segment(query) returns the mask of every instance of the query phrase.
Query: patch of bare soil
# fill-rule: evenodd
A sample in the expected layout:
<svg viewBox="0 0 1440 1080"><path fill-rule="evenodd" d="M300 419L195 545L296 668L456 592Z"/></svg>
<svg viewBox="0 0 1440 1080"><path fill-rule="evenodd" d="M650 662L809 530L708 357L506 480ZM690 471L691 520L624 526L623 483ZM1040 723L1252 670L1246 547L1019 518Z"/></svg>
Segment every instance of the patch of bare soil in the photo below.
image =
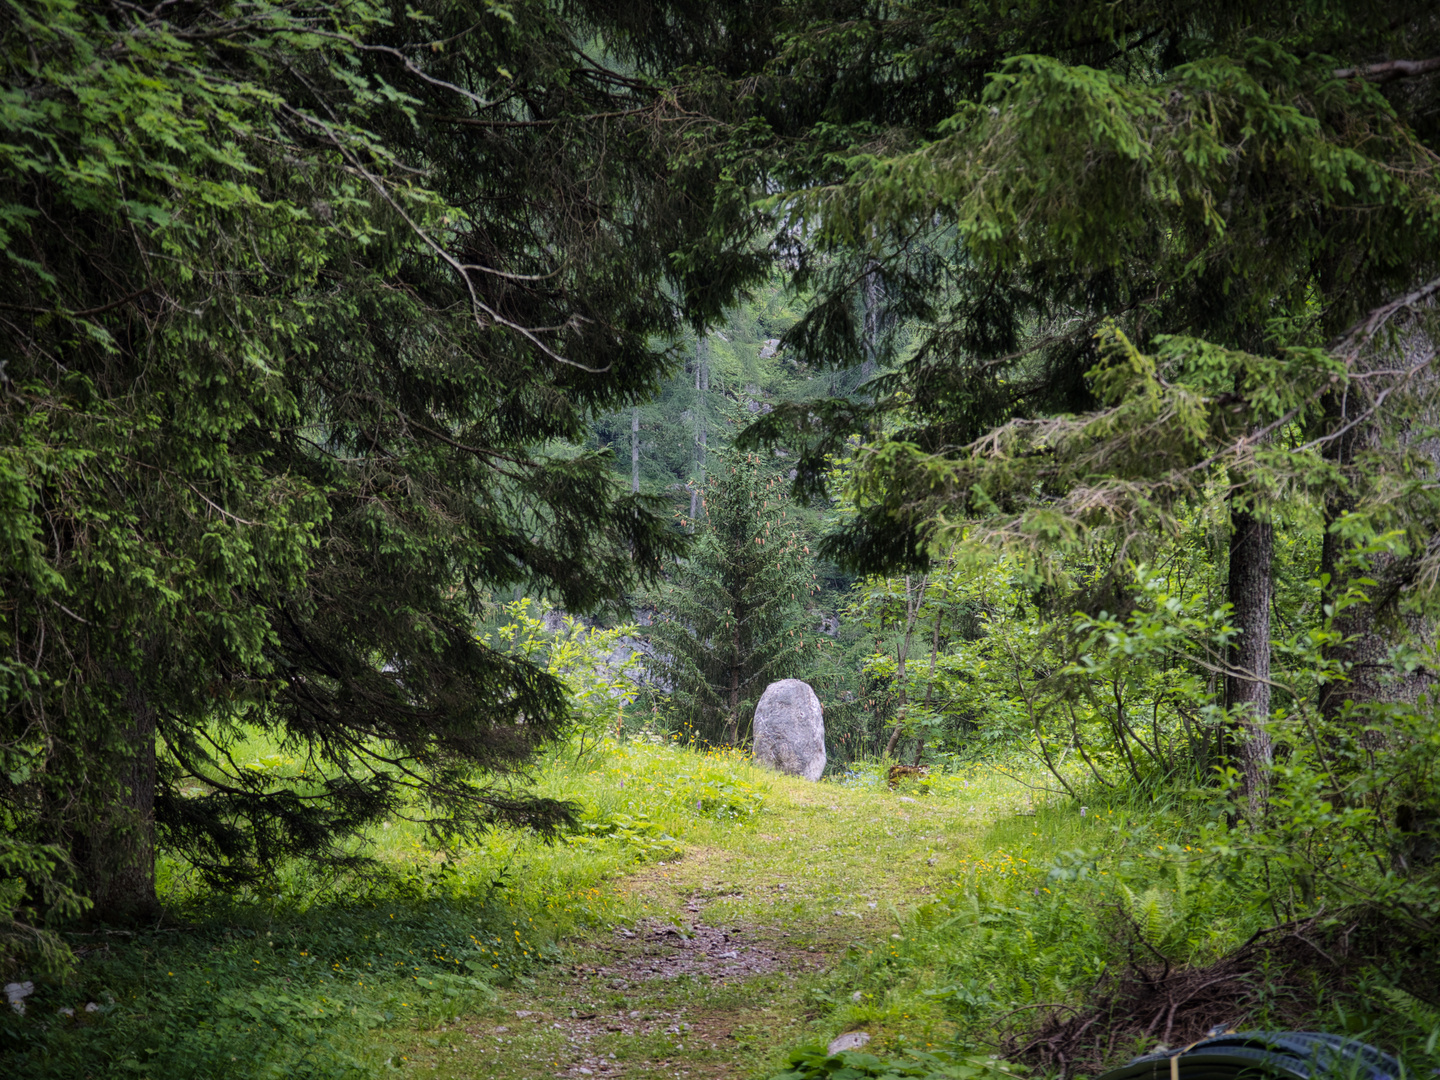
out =
<svg viewBox="0 0 1440 1080"><path fill-rule="evenodd" d="M784 956L770 944L741 927L727 929L709 926L699 922L685 928L648 919L638 927L638 934L627 930L615 932L621 941L627 937L643 942L640 953L620 956L616 962L595 969L597 973L610 979L613 986L620 989L632 982L674 978L684 975L704 975L718 982L736 981L778 970L785 966Z"/></svg>
<svg viewBox="0 0 1440 1080"><path fill-rule="evenodd" d="M572 981L591 983L598 981L608 989L640 998L662 988L654 984L687 976L703 980L713 987L732 987L747 980L778 972L794 975L824 968L828 962L826 954L789 946L780 939L778 930L755 926L710 926L699 917L706 900L694 895L684 907L690 920L677 924L656 919L643 920L634 930L619 928L598 951L607 958L603 963L577 966L570 972ZM615 1078L642 1072L675 1071L671 1061L661 1057L642 1063L620 1061L602 1044L611 1036L667 1037L679 1054L686 1046L725 1047L730 1041L741 1016L706 1003L702 997L693 1004L669 1008L627 1008L555 1016L552 1026L563 1030L575 1058L558 1076ZM732 1072L723 1061L714 1060L706 1064L705 1077L718 1079Z"/></svg>

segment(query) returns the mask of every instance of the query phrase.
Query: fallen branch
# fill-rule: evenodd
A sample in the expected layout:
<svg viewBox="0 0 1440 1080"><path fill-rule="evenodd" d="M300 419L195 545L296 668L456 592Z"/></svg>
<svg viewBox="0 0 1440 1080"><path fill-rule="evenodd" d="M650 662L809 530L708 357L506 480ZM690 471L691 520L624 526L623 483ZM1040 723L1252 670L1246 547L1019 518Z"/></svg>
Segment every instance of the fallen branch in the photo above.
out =
<svg viewBox="0 0 1440 1080"><path fill-rule="evenodd" d="M1440 57L1423 60L1394 60L1361 67L1337 69L1332 73L1336 79L1348 79L1359 78L1378 83L1384 83L1403 78L1419 76L1434 71L1440 71Z"/></svg>

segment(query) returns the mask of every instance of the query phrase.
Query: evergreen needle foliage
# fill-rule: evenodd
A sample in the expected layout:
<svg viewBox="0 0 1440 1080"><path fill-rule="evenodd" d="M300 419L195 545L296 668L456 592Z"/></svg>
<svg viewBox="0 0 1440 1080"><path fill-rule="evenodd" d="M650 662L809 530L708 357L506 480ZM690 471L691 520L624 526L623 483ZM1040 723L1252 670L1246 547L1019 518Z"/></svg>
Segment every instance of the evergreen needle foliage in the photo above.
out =
<svg viewBox="0 0 1440 1080"><path fill-rule="evenodd" d="M1072 1076L1242 1014L1258 1024L1372 1030L1377 1009L1435 1065L1435 941L1440 939L1440 727L1434 690L1440 574L1440 19L1431 0L1184 4L1163 0L980 3L400 0L0 0L0 975L35 991L0 1024L21 1073L243 1071L348 1076L381 1066L361 1028L472 1021L554 957L548 938L712 901L716 926L748 910L849 947L799 992L832 1032L873 1025L872 1053L796 1049L787 1075L1001 1076L998 1057ZM827 787L764 777L743 760L758 698L786 676L819 689L837 767ZM499 1068L570 1036L538 1022L483 1060ZM741 879L720 882L719 840L765 814L786 815L743 841ZM226 924L155 930L163 899ZM661 862L640 892L599 886L644 860ZM736 1024L735 1044L788 1042L794 1030ZM746 977L723 990L750 1007L769 985ZM899 759L929 765L895 791L885 769ZM996 813L1003 817L973 851L949 846ZM144 934L74 923L145 919ZM631 604L656 613L643 644ZM595 970L588 990L624 1005Z"/></svg>
<svg viewBox="0 0 1440 1080"><path fill-rule="evenodd" d="M674 721L691 738L706 745L735 745L748 736L755 705L769 682L787 678L813 664L829 640L817 632L806 607L817 588L808 549L789 507L783 480L764 468L758 454L724 451L706 482L690 557L654 597L658 613L651 634L658 683L668 694Z"/></svg>
<svg viewBox="0 0 1440 1080"><path fill-rule="evenodd" d="M926 567L935 537L973 522L1031 548L1116 525L1139 537L1207 466L1226 466L1242 507L1294 484L1375 490L1339 445L1345 392L1367 403L1392 395L1398 371L1413 371L1426 351L1377 348L1387 318L1422 307L1440 267L1440 147L1434 78L1370 61L1377 56L1428 58L1440 53L1440 31L1429 9L1358 2L1295 13L1240 5L1021 4L1001 17L983 7L857 5L846 19L798 5L785 11L798 27L769 67L767 90L793 106L766 119L815 151L809 159L783 144L791 189L764 204L782 220L776 241L818 297L785 340L806 361L854 365L876 347L894 365L870 409L849 401L797 403L763 417L741 443L783 438L808 448L798 474L802 492L825 489L828 457L857 433L867 442L855 469L858 512L828 541L827 553L860 571ZM1117 336L1142 355L1160 355L1149 391L1118 395ZM888 314L878 341L856 311L857 284L874 279ZM1018 510L1039 495L1031 523L1017 522ZM1277 452L1305 446L1298 460Z"/></svg>
<svg viewBox="0 0 1440 1080"><path fill-rule="evenodd" d="M630 496L612 477L608 455L577 451L591 417L648 395L674 364L661 342L720 313L720 297L765 268L745 247L744 204L687 197L690 184L714 193L717 169L692 140L678 148L669 120L685 102L596 62L578 43L599 24L577 8L572 26L548 4L161 4L152 8L105 0L4 4L0 304L6 339L0 407L0 814L10 864L42 898L58 873L109 918L153 911L156 837L221 885L257 881L288 857L353 862L352 835L383 815L408 815L443 835L472 834L499 819L553 831L573 814L566 800L536 797L506 778L564 729L567 706L560 679L475 638L472 620L491 590L524 586L577 612L619 602L629 581L671 561L682 543L652 499ZM258 730L301 764L289 772L247 768L234 750Z"/></svg>

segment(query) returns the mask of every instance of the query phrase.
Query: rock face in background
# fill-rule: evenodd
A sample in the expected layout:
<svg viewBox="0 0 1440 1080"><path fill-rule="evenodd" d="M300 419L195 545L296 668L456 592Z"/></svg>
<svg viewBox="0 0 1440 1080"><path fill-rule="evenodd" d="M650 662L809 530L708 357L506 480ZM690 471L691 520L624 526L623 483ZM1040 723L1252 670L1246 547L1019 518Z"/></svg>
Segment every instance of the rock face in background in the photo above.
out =
<svg viewBox="0 0 1440 1080"><path fill-rule="evenodd" d="M786 773L814 781L820 778L826 763L823 715L820 703L812 688L802 680L788 679L768 685L757 706L754 717L753 757L756 762Z"/></svg>

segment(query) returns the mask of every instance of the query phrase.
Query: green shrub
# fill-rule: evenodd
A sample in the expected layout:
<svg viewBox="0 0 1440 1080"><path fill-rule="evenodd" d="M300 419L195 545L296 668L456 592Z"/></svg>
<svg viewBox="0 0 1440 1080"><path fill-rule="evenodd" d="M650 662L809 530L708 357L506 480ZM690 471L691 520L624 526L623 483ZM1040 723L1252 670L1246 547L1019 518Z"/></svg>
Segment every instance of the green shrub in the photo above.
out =
<svg viewBox="0 0 1440 1080"><path fill-rule="evenodd" d="M635 861L643 861L653 858L678 857L683 850L679 842L642 812L634 816L619 813L595 818L582 819L578 824L577 830L566 838L571 845L616 845Z"/></svg>

